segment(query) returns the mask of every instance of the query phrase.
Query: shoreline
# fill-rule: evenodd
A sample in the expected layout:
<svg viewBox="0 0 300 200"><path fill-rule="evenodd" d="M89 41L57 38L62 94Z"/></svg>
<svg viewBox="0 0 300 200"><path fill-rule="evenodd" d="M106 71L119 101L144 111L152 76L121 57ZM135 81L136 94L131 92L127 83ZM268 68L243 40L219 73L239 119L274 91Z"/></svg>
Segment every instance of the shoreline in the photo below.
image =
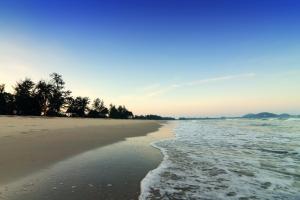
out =
<svg viewBox="0 0 300 200"><path fill-rule="evenodd" d="M156 144L154 143L159 142L163 142L163 141L172 139L176 137L174 130L174 124L170 124L167 126L165 126L165 131L168 132L168 136L160 139L160 140L153 141L150 145L155 149L160 152L162 158L160 162L157 166L157 167L147 172L147 173L144 178L140 181L140 193L138 197L138 200L141 200L146 199L147 195L150 191L149 192L150 187L151 177L157 173L166 161L168 158L168 154L167 156L166 150L160 147Z"/></svg>
<svg viewBox="0 0 300 200"><path fill-rule="evenodd" d="M48 167L58 162L87 151L125 140L126 138L131 137L143 136L151 132L157 131L162 125L158 122L154 121L122 120L85 119L67 119L55 118L51 119L19 117L14 118L8 117L1 117L0 120L0 164L0 185L4 185L8 183L30 174Z"/></svg>
<svg viewBox="0 0 300 200"><path fill-rule="evenodd" d="M58 162L47 167L24 176L1 187L0 188L0 199L22 200L49 199L53 200L70 199L74 200L87 199L138 199L142 188L141 182L151 170L157 168L163 159L163 153L158 149L153 147L150 143L163 139L173 137L171 130L173 127L172 123L152 121L143 121L142 126L149 126L149 122L154 131L141 134L140 129L133 137L131 131L131 136L117 142L86 151ZM122 131L126 130L122 125Z"/></svg>

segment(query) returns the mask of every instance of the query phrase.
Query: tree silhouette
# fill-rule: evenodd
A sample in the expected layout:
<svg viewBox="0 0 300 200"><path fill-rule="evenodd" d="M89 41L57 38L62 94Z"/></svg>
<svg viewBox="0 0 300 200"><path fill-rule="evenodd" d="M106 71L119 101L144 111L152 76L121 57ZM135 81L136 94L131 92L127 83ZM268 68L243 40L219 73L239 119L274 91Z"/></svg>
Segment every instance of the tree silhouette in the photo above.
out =
<svg viewBox="0 0 300 200"><path fill-rule="evenodd" d="M53 73L49 76L52 78L50 82L50 83L52 86L52 90L51 95L49 99L49 102L47 115L54 116L59 116L60 114L61 109L64 107L67 102L67 100L71 93L71 91L67 90L68 91L64 91L65 83L62 78L62 76L56 73Z"/></svg>
<svg viewBox="0 0 300 200"><path fill-rule="evenodd" d="M109 117L111 118L120 119L124 119L133 118L133 114L132 112L127 110L125 106L118 106L118 108L116 108L116 106L111 104L110 106L109 113Z"/></svg>
<svg viewBox="0 0 300 200"><path fill-rule="evenodd" d="M0 86L0 114L6 114L6 108L7 110L6 106L7 107L5 95L4 92L5 94L4 90L5 92L5 86L6 85L2 84Z"/></svg>
<svg viewBox="0 0 300 200"><path fill-rule="evenodd" d="M118 111L115 105L111 104L110 103L109 114L109 118L118 118L119 116Z"/></svg>
<svg viewBox="0 0 300 200"><path fill-rule="evenodd" d="M119 106L118 108L119 118L121 119L125 119L132 118L133 116L133 114L130 110L129 112L125 106Z"/></svg>
<svg viewBox="0 0 300 200"><path fill-rule="evenodd" d="M109 112L107 108L104 106L104 102L100 99L99 98L95 99L92 105L92 110L91 108L88 115L89 117L98 118L103 118L107 117L108 112Z"/></svg>
<svg viewBox="0 0 300 200"><path fill-rule="evenodd" d="M35 101L37 101L37 111L39 115L47 115L49 104L50 106L50 100L52 96L53 89L53 85L51 85L51 84L41 80L41 81L38 82L35 87L34 94Z"/></svg>
<svg viewBox="0 0 300 200"><path fill-rule="evenodd" d="M5 84L1 84L0 87L0 115L10 115L14 114L14 106L15 104L14 99L14 95L13 95L9 93L5 92Z"/></svg>
<svg viewBox="0 0 300 200"><path fill-rule="evenodd" d="M4 93L5 89L5 84L0 84L0 92L1 94Z"/></svg>
<svg viewBox="0 0 300 200"><path fill-rule="evenodd" d="M77 97L74 99L70 99L69 107L68 108L66 112L71 114L71 116L82 117L84 117L87 110L88 110L89 98L87 97Z"/></svg>
<svg viewBox="0 0 300 200"><path fill-rule="evenodd" d="M6 114L10 115L14 114L19 115L30 115L39 116L43 115L48 116L66 116L67 113L71 116L82 117L105 118L107 117L119 119L126 119L133 118L133 113L124 106L120 106L116 107L115 105L111 104L109 109L105 107L103 100L98 98L94 100L90 110L88 107L89 101L89 97L78 97L74 98L70 96L71 91L65 89L65 83L62 78L62 76L56 73L52 73L49 78L51 78L49 82L41 80L35 84L31 79L27 78L16 83L13 94L5 92L5 84L0 85L0 115Z"/></svg>
<svg viewBox="0 0 300 200"><path fill-rule="evenodd" d="M38 115L37 107L37 103L34 98L33 95L34 94L33 91L35 85L33 81L31 79L27 78L23 81L17 82L15 89L14 87L15 93L15 101L17 114L22 115Z"/></svg>
<svg viewBox="0 0 300 200"><path fill-rule="evenodd" d="M163 117L158 115L154 115L150 114L151 115L137 115L133 118L135 119L150 120L175 120L175 118L171 117Z"/></svg>

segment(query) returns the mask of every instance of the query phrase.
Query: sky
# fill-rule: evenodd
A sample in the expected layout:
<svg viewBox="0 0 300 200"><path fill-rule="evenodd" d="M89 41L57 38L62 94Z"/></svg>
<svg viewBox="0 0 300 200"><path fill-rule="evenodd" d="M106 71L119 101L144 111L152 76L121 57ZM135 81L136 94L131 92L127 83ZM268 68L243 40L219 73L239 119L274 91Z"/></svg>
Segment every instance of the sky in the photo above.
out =
<svg viewBox="0 0 300 200"><path fill-rule="evenodd" d="M163 0L42 0L0 0L0 83L5 83L7 92L11 90L17 81L28 77L36 81L49 78L49 73L56 72L62 75L68 89L72 90L74 96L88 96L92 100L98 96L107 104L125 105L136 114L157 114L165 116L234 116L265 111L280 113L300 114L300 1L296 0Z"/></svg>

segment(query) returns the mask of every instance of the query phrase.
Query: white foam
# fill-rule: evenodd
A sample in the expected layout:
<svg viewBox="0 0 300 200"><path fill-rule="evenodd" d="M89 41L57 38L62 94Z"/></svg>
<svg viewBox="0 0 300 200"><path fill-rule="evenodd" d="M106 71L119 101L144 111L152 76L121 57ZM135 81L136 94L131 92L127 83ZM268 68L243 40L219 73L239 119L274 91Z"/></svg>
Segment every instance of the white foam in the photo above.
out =
<svg viewBox="0 0 300 200"><path fill-rule="evenodd" d="M148 173L141 182L141 193L139 197L139 200L143 200L150 196L151 195L151 191L150 191L153 185L155 185L155 180L158 180L161 172L162 172L170 166L169 155L168 157L167 150L157 145L158 142L154 142L150 145L158 149L162 152L163 156L163 159L159 166L155 169L148 172ZM172 139L167 139L165 140L158 141L161 142L166 141Z"/></svg>
<svg viewBox="0 0 300 200"><path fill-rule="evenodd" d="M145 178L141 181L141 191L140 200L151 199L168 199L172 198L177 199L238 199L242 197L251 197L261 199L271 199L275 198L286 199L297 199L300 189L296 186L300 184L299 180L300 174L300 159L296 152L299 152L300 130L300 124L283 120L275 120L267 124L261 120L214 120L209 121L187 121L181 122L175 131L176 138L174 139L160 141L152 144L155 148L160 149L164 157L160 165L155 169L149 172Z"/></svg>

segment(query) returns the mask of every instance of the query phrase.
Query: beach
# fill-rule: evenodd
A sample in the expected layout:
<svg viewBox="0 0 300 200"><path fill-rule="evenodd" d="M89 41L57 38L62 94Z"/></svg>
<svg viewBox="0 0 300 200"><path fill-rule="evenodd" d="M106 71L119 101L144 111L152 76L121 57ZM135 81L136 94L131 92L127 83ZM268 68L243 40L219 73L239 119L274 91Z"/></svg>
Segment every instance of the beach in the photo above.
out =
<svg viewBox="0 0 300 200"><path fill-rule="evenodd" d="M135 199L139 196L140 182L147 173L158 166L162 159L162 155L158 150L151 147L150 143L156 140L171 136L167 130L165 134L158 134L164 122L136 120L81 119L61 118L17 117L0 117L0 184L1 190L0 199L48 199L92 199L96 198L117 199L122 196L126 199ZM95 190L88 192L83 185ZM104 174L101 170L106 169Z"/></svg>

